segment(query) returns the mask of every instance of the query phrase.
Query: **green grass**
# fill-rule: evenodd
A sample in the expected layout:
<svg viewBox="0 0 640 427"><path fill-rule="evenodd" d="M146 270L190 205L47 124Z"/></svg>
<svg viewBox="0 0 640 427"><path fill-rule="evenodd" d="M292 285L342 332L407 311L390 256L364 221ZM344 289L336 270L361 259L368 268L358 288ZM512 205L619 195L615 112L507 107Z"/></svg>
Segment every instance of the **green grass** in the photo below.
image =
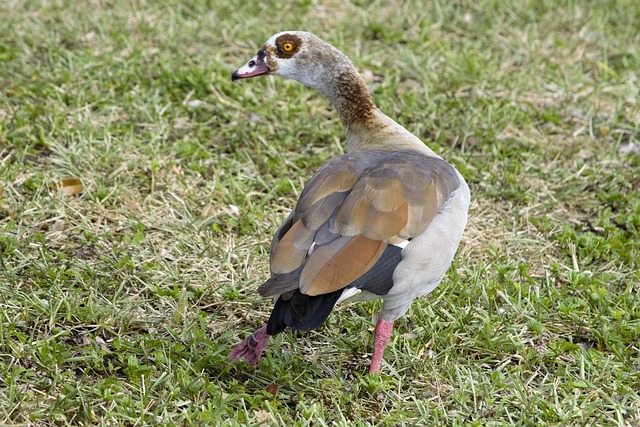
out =
<svg viewBox="0 0 640 427"><path fill-rule="evenodd" d="M257 425L640 426L640 13L635 0L471 2L302 1L260 5L195 1L4 1L0 3L0 425ZM454 265L440 287L427 299L419 300L397 325L379 377L366 374L373 346L371 316L379 306L375 303L340 307L320 330L305 334L285 333L273 340L258 369L228 365L228 350L267 319L271 305L254 291L268 274L268 249L272 232L293 206L304 182L328 159L341 153L342 128L326 99L297 83L271 77L231 84L230 73L250 58L270 35L284 29L311 29L349 55L367 79L378 105L459 168L473 190L470 221ZM79 177L85 190L68 196L56 183L67 177Z"/></svg>

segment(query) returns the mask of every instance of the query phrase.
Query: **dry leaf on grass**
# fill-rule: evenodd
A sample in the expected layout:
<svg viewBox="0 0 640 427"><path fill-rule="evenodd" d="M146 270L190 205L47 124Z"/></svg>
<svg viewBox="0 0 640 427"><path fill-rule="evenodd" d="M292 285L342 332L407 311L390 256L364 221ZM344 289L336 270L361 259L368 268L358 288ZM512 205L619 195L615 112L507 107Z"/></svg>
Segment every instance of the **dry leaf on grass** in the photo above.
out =
<svg viewBox="0 0 640 427"><path fill-rule="evenodd" d="M278 394L279 388L278 384L273 383L266 387L266 391L274 396L275 396Z"/></svg>
<svg viewBox="0 0 640 427"><path fill-rule="evenodd" d="M265 421L270 419L270 413L264 410L257 410L259 411L254 411L255 414L257 419L261 421Z"/></svg>
<svg viewBox="0 0 640 427"><path fill-rule="evenodd" d="M100 336L96 336L96 338L95 339L102 351L107 354L111 353L111 351L106 342Z"/></svg>
<svg viewBox="0 0 640 427"><path fill-rule="evenodd" d="M53 186L57 189L61 189L66 196L71 196L79 193L83 191L84 187L81 180L78 178L71 177L67 177L55 182Z"/></svg>

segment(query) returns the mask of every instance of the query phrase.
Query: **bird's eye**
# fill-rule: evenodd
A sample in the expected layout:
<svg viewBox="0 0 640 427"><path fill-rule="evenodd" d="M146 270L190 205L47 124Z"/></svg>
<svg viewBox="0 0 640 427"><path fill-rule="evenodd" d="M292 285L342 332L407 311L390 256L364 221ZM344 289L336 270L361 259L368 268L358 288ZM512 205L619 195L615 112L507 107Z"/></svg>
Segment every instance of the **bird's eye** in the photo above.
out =
<svg viewBox="0 0 640 427"><path fill-rule="evenodd" d="M282 46L282 47L285 52L289 52L293 50L293 44L289 42L285 42Z"/></svg>

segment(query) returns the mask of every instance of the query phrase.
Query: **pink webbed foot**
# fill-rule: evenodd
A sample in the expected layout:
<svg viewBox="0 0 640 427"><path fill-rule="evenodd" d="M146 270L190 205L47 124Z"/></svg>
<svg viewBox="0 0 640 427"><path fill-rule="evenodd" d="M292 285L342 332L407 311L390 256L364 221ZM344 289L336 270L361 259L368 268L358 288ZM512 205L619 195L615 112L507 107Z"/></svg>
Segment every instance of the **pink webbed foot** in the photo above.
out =
<svg viewBox="0 0 640 427"><path fill-rule="evenodd" d="M385 321L381 319L376 324L374 336L374 350L370 369L370 373L380 372L380 367L385 349L391 337L394 321Z"/></svg>
<svg viewBox="0 0 640 427"><path fill-rule="evenodd" d="M266 331L266 325L256 331L251 335L239 344L230 352L229 356L232 363L236 363L241 358L254 367L258 364L260 358L267 346L270 336Z"/></svg>

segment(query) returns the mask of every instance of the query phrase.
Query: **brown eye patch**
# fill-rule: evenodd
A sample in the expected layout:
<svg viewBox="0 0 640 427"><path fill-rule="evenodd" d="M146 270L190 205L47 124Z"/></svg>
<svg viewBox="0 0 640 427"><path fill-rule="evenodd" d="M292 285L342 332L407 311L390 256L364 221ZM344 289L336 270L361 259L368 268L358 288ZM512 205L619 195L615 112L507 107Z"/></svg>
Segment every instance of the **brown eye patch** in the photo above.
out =
<svg viewBox="0 0 640 427"><path fill-rule="evenodd" d="M300 49L302 45L302 40L298 36L290 34L283 34L277 38L275 42L276 48L276 53L278 57L286 59L293 57Z"/></svg>

